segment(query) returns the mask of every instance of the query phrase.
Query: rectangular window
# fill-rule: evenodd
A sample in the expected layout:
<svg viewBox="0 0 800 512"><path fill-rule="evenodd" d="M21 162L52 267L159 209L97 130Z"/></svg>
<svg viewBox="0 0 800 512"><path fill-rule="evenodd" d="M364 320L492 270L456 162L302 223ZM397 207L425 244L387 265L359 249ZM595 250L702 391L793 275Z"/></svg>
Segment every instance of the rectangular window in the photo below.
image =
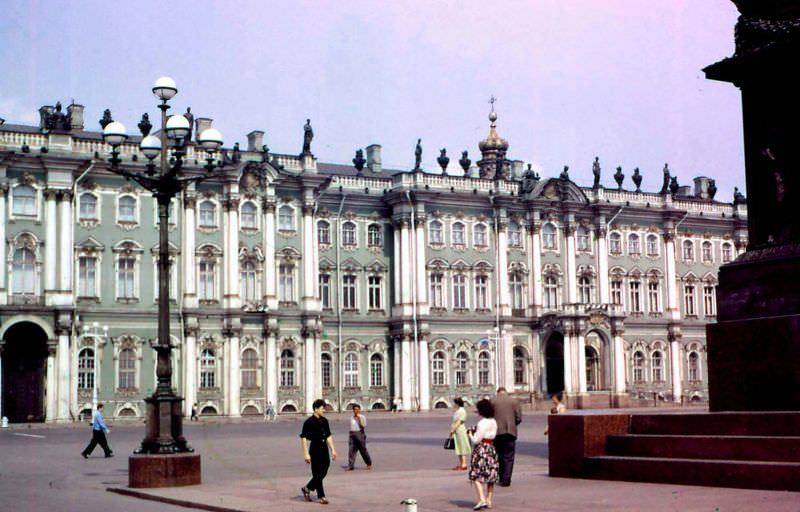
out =
<svg viewBox="0 0 800 512"><path fill-rule="evenodd" d="M96 273L97 259L93 257L79 257L79 264L78 289L78 297L95 297L97 288L96 285Z"/></svg>
<svg viewBox="0 0 800 512"><path fill-rule="evenodd" d="M279 267L279 301L289 303L294 302L294 284L293 280L294 266L289 264L281 264Z"/></svg>
<svg viewBox="0 0 800 512"><path fill-rule="evenodd" d="M659 252L658 241L658 236L652 235L647 237L647 252L648 256L657 256Z"/></svg>
<svg viewBox="0 0 800 512"><path fill-rule="evenodd" d="M590 252L590 237L588 229L579 229L577 232L577 247L579 251L586 252Z"/></svg>
<svg viewBox="0 0 800 512"><path fill-rule="evenodd" d="M254 264L250 262L246 262L241 266L240 279L240 292L243 300L248 301L255 301L257 297L256 288L256 270Z"/></svg>
<svg viewBox="0 0 800 512"><path fill-rule="evenodd" d="M648 283L648 288L649 312L652 313L660 312L660 294L659 283L655 282Z"/></svg>
<svg viewBox="0 0 800 512"><path fill-rule="evenodd" d="M612 280L611 283L611 303L617 305L622 305L622 280Z"/></svg>
<svg viewBox="0 0 800 512"><path fill-rule="evenodd" d="M483 225L477 225L474 230L474 245L477 247L483 247L487 246L486 230Z"/></svg>
<svg viewBox="0 0 800 512"><path fill-rule="evenodd" d="M453 307L456 309L466 309L466 277L462 274L455 274L453 277Z"/></svg>
<svg viewBox="0 0 800 512"><path fill-rule="evenodd" d="M330 309L331 307L330 287L331 277L329 274L319 274L319 298L321 302L323 309Z"/></svg>
<svg viewBox="0 0 800 512"><path fill-rule="evenodd" d="M431 274L430 279L430 294L431 306L435 308L444 308L443 281L443 274Z"/></svg>
<svg viewBox="0 0 800 512"><path fill-rule="evenodd" d="M684 285L685 316L696 316L695 297L695 289L694 285Z"/></svg>
<svg viewBox="0 0 800 512"><path fill-rule="evenodd" d="M434 355L432 363L432 368L433 386L444 386L446 382L445 377L445 359L441 352Z"/></svg>
<svg viewBox="0 0 800 512"><path fill-rule="evenodd" d="M345 275L343 278L343 288L342 292L343 308L346 309L357 309L356 292L356 275Z"/></svg>
<svg viewBox="0 0 800 512"><path fill-rule="evenodd" d="M621 239L619 234L612 234L609 238L609 252L616 255L621 254L622 250L621 249Z"/></svg>
<svg viewBox="0 0 800 512"><path fill-rule="evenodd" d="M641 283L637 281L632 281L629 283L630 299L630 313L642 313L641 304Z"/></svg>
<svg viewBox="0 0 800 512"><path fill-rule="evenodd" d="M381 291L382 278L378 276L368 276L368 306L370 310L379 310L382 308Z"/></svg>
<svg viewBox="0 0 800 512"><path fill-rule="evenodd" d="M512 309L520 310L525 308L524 303L523 282L521 276L518 274L512 274L509 278L509 289L511 297L511 305Z"/></svg>
<svg viewBox="0 0 800 512"><path fill-rule="evenodd" d="M476 309L489 309L488 302L488 276L484 275L479 275L475 277L475 293Z"/></svg>
<svg viewBox="0 0 800 512"><path fill-rule="evenodd" d="M120 258L118 261L118 278L117 297L126 299L135 297L135 262L133 258Z"/></svg>
<svg viewBox="0 0 800 512"><path fill-rule="evenodd" d="M213 300L216 298L215 291L215 262L201 261L199 265L199 284L198 295L200 300Z"/></svg>
<svg viewBox="0 0 800 512"><path fill-rule="evenodd" d="M715 290L715 286L711 285L707 285L703 287L704 301L704 316L716 316Z"/></svg>
<svg viewBox="0 0 800 512"><path fill-rule="evenodd" d="M731 261L732 259L732 247L731 245L726 243L722 245L722 261L723 263L727 263Z"/></svg>

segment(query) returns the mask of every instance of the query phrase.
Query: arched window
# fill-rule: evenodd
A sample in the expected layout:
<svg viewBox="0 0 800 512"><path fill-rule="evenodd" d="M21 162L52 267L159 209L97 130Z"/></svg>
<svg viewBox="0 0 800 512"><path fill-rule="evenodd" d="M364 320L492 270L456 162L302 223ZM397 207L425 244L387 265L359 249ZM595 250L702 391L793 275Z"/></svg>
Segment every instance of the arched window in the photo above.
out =
<svg viewBox="0 0 800 512"><path fill-rule="evenodd" d="M585 359L587 390L594 391L599 390L601 386L600 379L600 362L597 350L591 346L586 346L584 351Z"/></svg>
<svg viewBox="0 0 800 512"><path fill-rule="evenodd" d="M86 192L80 195L79 210L79 218L82 220L97 220L97 199L95 195L88 192Z"/></svg>
<svg viewBox="0 0 800 512"><path fill-rule="evenodd" d="M332 387L332 359L330 354L326 352L321 354L321 384L322 388L328 388Z"/></svg>
<svg viewBox="0 0 800 512"><path fill-rule="evenodd" d="M125 222L129 223L136 222L136 215L137 201L135 197L128 195L119 198L118 205L118 213L117 218L118 222Z"/></svg>
<svg viewBox="0 0 800 512"><path fill-rule="evenodd" d="M12 294L17 295L34 295L36 291L35 262L35 254L29 249L22 248L14 251L12 265Z"/></svg>
<svg viewBox="0 0 800 512"><path fill-rule="evenodd" d="M653 257L658 256L659 252L659 245L658 236L654 234L651 234L647 236L646 242L647 246L646 248L648 256Z"/></svg>
<svg viewBox="0 0 800 512"><path fill-rule="evenodd" d="M383 386L383 357L379 354L373 354L370 359L370 387L379 387Z"/></svg>
<svg viewBox="0 0 800 512"><path fill-rule="evenodd" d="M519 224L515 221L510 221L508 224L508 243L509 247L516 248L522 247L522 242L521 229Z"/></svg>
<svg viewBox="0 0 800 512"><path fill-rule="evenodd" d="M577 243L577 247L578 251L585 252L590 252L591 248L590 241L591 241L590 232L588 228L584 226L578 226L576 233Z"/></svg>
<svg viewBox="0 0 800 512"><path fill-rule="evenodd" d="M210 389L216 387L216 362L215 351L212 349L203 349L201 353L200 364L200 389Z"/></svg>
<svg viewBox="0 0 800 512"><path fill-rule="evenodd" d="M342 226L342 243L344 246L348 246L352 247L357 245L356 226L354 222L347 221Z"/></svg>
<svg viewBox="0 0 800 512"><path fill-rule="evenodd" d="M723 243L721 252L722 262L725 263L729 263L733 258L733 254L732 245L729 243Z"/></svg>
<svg viewBox="0 0 800 512"><path fill-rule="evenodd" d="M638 234L633 233L628 236L628 252L630 255L637 256L641 254L641 249L640 238Z"/></svg>
<svg viewBox="0 0 800 512"><path fill-rule="evenodd" d="M281 352L280 359L280 387L291 387L295 386L295 360L293 352L288 349L286 349Z"/></svg>
<svg viewBox="0 0 800 512"><path fill-rule="evenodd" d="M546 223L542 228L542 244L544 249L554 250L557 248L556 241L556 229L554 225L550 223Z"/></svg>
<svg viewBox="0 0 800 512"><path fill-rule="evenodd" d="M36 191L33 187L26 185L20 185L15 187L14 186L12 200L13 198L13 214L15 215L36 216Z"/></svg>
<svg viewBox="0 0 800 512"><path fill-rule="evenodd" d="M687 374L689 382L696 382L700 380L700 373L699 362L700 360L698 352L693 351L688 354L688 370Z"/></svg>
<svg viewBox="0 0 800 512"><path fill-rule="evenodd" d="M123 389L136 389L136 356L133 349L124 349L119 352L118 359L118 388Z"/></svg>
<svg viewBox="0 0 800 512"><path fill-rule="evenodd" d="M241 211L241 227L247 229L257 229L257 208L255 204L251 201L247 201L242 204Z"/></svg>
<svg viewBox="0 0 800 512"><path fill-rule="evenodd" d="M609 253L615 255L619 255L622 253L621 244L621 234L614 232L609 235Z"/></svg>
<svg viewBox="0 0 800 512"><path fill-rule="evenodd" d="M578 298L580 303L585 304L592 304L592 285L591 278L587 276L581 276L578 280Z"/></svg>
<svg viewBox="0 0 800 512"><path fill-rule="evenodd" d="M252 348L247 348L242 352L241 359L241 387L246 388L259 388L257 377L258 361L259 360L257 352Z"/></svg>
<svg viewBox="0 0 800 512"><path fill-rule="evenodd" d="M345 387L359 387L359 378L358 357L356 353L350 352L345 355L344 362L344 383Z"/></svg>
<svg viewBox="0 0 800 512"><path fill-rule="evenodd" d="M278 213L279 220L278 229L282 231L295 231L294 214L294 209L288 205L284 205L279 208Z"/></svg>
<svg viewBox="0 0 800 512"><path fill-rule="evenodd" d="M509 276L509 287L512 309L520 310L525 308L525 299L523 289L523 279L519 272L512 272Z"/></svg>
<svg viewBox="0 0 800 512"><path fill-rule="evenodd" d="M487 246L487 235L486 226L483 224L476 224L474 227L474 231L473 235L475 248L476 247L482 248Z"/></svg>
<svg viewBox="0 0 800 512"><path fill-rule="evenodd" d="M683 251L683 257L684 261L691 262L694 260L694 243L690 240L684 240L682 245Z"/></svg>
<svg viewBox="0 0 800 512"><path fill-rule="evenodd" d="M643 353L640 351L636 351L633 355L633 381L639 383L644 381L644 375L645 359Z"/></svg>
<svg viewBox="0 0 800 512"><path fill-rule="evenodd" d="M240 286L242 299L246 301L253 301L257 299L256 280L256 265L251 261L246 261L242 263L240 273Z"/></svg>
<svg viewBox="0 0 800 512"><path fill-rule="evenodd" d="M380 224L370 224L367 231L368 239L368 247L382 247L383 243L382 230Z"/></svg>
<svg viewBox="0 0 800 512"><path fill-rule="evenodd" d="M442 386L446 385L446 373L445 364L446 360L444 352L440 351L436 351L433 355L432 362L432 378L434 386Z"/></svg>
<svg viewBox="0 0 800 512"><path fill-rule="evenodd" d="M704 263L713 263L713 244L709 241L704 241L702 244L702 259Z"/></svg>
<svg viewBox="0 0 800 512"><path fill-rule="evenodd" d="M526 359L525 354L520 347L514 347L513 352L513 360L514 382L515 385L522 385L526 383Z"/></svg>
<svg viewBox="0 0 800 512"><path fill-rule="evenodd" d="M452 245L465 245L465 235L464 224L459 222L455 222L452 226Z"/></svg>
<svg viewBox="0 0 800 512"><path fill-rule="evenodd" d="M429 225L429 244L443 244L442 229L442 223L437 220L433 220Z"/></svg>
<svg viewBox="0 0 800 512"><path fill-rule="evenodd" d="M556 277L552 276L546 276L544 280L544 287L543 306L548 309L554 309L558 308L558 286Z"/></svg>
<svg viewBox="0 0 800 512"><path fill-rule="evenodd" d="M661 351L654 351L651 356L652 381L657 383L664 381L663 354Z"/></svg>
<svg viewBox="0 0 800 512"><path fill-rule="evenodd" d="M216 206L213 202L209 200L204 200L199 205L199 227L212 227L216 226Z"/></svg>
<svg viewBox="0 0 800 512"><path fill-rule="evenodd" d="M326 221L322 220L317 223L317 232L318 244L323 245L327 245L331 243L330 236L330 224Z"/></svg>
<svg viewBox="0 0 800 512"><path fill-rule="evenodd" d="M478 385L485 386L490 384L490 372L491 364L489 352L483 351L478 354Z"/></svg>
<svg viewBox="0 0 800 512"><path fill-rule="evenodd" d="M92 390L94 387L94 377L95 359L94 350L90 348L84 348L79 352L78 359L78 390Z"/></svg>
<svg viewBox="0 0 800 512"><path fill-rule="evenodd" d="M455 377L457 386L462 386L469 385L469 372L468 368L469 364L469 359L467 353L462 351L456 355L455 368Z"/></svg>

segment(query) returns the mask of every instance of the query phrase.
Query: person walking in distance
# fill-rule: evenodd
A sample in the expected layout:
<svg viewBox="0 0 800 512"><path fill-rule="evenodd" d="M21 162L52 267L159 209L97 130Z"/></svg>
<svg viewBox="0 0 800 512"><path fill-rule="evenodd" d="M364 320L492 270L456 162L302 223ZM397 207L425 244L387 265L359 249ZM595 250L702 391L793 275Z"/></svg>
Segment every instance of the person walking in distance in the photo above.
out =
<svg viewBox="0 0 800 512"><path fill-rule="evenodd" d="M328 504L323 485L323 480L327 474L331 459L336 460L337 456L328 421L324 416L325 412L325 401L317 398L312 404L313 414L304 422L300 436L303 450L304 461L311 466L312 477L306 485L300 489L306 501L311 501L310 492L315 490L320 504Z"/></svg>
<svg viewBox="0 0 800 512"><path fill-rule="evenodd" d="M103 404L98 404L97 409L93 415L92 424L92 439L85 449L81 453L82 458L87 458L98 444L103 449L106 458L113 457L113 452L109 447L107 442L106 435L110 430L104 421L102 412L103 408Z"/></svg>
<svg viewBox="0 0 800 512"><path fill-rule="evenodd" d="M190 421L197 421L199 420L198 411L198 404L194 403L192 406L191 410Z"/></svg>
<svg viewBox="0 0 800 512"><path fill-rule="evenodd" d="M353 406L353 415L350 419L349 438L349 456L347 470L353 470L356 458L356 454L360 453L365 463L368 470L372 468L372 461L366 445L366 436L365 429L367 422L366 418L361 413L361 407L357 404Z"/></svg>
<svg viewBox="0 0 800 512"><path fill-rule="evenodd" d="M275 412L274 407L271 401L269 401L266 406L264 414L267 421L274 421L275 419Z"/></svg>
<svg viewBox="0 0 800 512"><path fill-rule="evenodd" d="M520 405L516 399L508 394L504 387L499 387L496 396L492 401L494 408L497 425L497 435L495 439L495 445L499 462L499 485L505 487L510 486L515 456L515 445L517 437L517 426L521 423L522 417Z"/></svg>

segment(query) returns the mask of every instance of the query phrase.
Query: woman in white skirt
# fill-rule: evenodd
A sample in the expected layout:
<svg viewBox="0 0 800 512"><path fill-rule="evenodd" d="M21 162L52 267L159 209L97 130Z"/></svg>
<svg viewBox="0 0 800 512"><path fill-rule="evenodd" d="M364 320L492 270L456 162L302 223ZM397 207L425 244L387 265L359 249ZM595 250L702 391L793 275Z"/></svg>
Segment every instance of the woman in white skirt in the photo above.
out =
<svg viewBox="0 0 800 512"><path fill-rule="evenodd" d="M498 481L499 465L494 442L497 432L497 424L494 418L494 408L490 400L482 399L476 405L477 411L482 418L475 427L474 432L470 432L470 437L474 448L472 452L469 474L469 479L474 484L478 501L472 510L481 510L487 508L492 508L492 501L495 483ZM483 484L488 488L484 494Z"/></svg>

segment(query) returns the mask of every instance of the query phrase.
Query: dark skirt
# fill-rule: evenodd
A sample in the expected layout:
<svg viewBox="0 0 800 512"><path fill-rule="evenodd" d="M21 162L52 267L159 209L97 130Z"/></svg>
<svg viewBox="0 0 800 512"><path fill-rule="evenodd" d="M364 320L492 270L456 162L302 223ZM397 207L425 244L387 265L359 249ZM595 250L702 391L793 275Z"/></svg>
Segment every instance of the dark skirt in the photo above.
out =
<svg viewBox="0 0 800 512"><path fill-rule="evenodd" d="M484 483L496 483L498 480L499 466L496 449L493 444L480 442L473 448L468 476L471 481L478 480Z"/></svg>

